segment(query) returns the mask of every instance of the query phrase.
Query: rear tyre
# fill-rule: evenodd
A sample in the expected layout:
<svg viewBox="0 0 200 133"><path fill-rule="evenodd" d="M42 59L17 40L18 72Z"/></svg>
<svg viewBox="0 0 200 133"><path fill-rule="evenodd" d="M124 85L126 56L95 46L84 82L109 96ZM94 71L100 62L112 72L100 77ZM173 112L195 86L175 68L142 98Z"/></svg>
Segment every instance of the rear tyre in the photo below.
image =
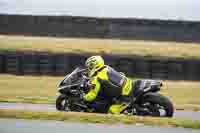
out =
<svg viewBox="0 0 200 133"><path fill-rule="evenodd" d="M149 113L150 116L168 117L173 117L174 109L172 102L166 97L158 93L151 93L147 94L143 97L141 102L141 106L147 109Z"/></svg>

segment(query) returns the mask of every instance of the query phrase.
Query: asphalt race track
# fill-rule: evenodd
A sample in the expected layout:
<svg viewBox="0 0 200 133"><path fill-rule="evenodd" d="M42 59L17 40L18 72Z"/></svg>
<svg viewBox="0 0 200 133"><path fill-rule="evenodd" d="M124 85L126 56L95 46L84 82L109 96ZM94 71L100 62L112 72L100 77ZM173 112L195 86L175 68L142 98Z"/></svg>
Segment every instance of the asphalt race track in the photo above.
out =
<svg viewBox="0 0 200 133"><path fill-rule="evenodd" d="M13 119L0 119L0 133L162 133L200 133L200 130L189 129L183 128L164 128L147 126L139 125L128 125L116 124L112 125L98 124L91 124L75 123L61 122L57 121L37 120L25 120L17 119L19 120Z"/></svg>
<svg viewBox="0 0 200 133"><path fill-rule="evenodd" d="M45 104L33 104L17 103L0 103L0 109L26 109L36 111L57 111L55 107L55 105ZM200 120L200 112L186 111L175 111L174 117L179 118L183 118L196 120Z"/></svg>

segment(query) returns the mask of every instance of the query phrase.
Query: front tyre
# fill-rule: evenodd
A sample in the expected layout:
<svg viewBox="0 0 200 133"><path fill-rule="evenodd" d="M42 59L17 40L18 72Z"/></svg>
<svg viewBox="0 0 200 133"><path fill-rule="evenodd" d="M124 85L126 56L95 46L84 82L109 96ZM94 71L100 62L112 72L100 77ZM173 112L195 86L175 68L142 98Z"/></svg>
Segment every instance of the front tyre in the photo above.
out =
<svg viewBox="0 0 200 133"><path fill-rule="evenodd" d="M65 95L61 94L61 96L60 94L56 100L56 109L60 111L62 111L66 110L66 109L68 106L69 101Z"/></svg>
<svg viewBox="0 0 200 133"><path fill-rule="evenodd" d="M147 93L147 95L146 93L142 99L141 104L141 106L147 110L148 110L149 114L147 114L151 116L168 117L173 117L174 109L172 102L166 97L158 93Z"/></svg>

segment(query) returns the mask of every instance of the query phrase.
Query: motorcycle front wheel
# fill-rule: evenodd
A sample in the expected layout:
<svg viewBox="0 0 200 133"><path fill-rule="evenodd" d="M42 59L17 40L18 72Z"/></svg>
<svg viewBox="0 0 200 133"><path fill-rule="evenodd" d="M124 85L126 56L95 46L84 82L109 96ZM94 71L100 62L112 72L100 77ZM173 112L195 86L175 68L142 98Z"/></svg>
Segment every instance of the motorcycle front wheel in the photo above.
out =
<svg viewBox="0 0 200 133"><path fill-rule="evenodd" d="M56 100L56 109L60 111L68 111L69 103L69 101L67 97L66 96L61 94L61 96L60 94Z"/></svg>

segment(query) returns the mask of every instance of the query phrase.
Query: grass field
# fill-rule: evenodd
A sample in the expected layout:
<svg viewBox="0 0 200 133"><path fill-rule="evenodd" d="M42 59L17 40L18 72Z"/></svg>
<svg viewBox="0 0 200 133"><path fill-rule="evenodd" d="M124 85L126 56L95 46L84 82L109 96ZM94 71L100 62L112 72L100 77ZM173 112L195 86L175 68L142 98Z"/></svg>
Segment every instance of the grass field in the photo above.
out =
<svg viewBox="0 0 200 133"><path fill-rule="evenodd" d="M41 103L54 103L55 101L56 94L57 90L57 86L60 81L63 77L41 76L24 76L6 75L2 74L4 75L0 75L0 101L7 101L14 102L12 101L20 102ZM170 98L176 106L178 108L186 108L194 110L200 110L200 82L178 81L163 81L164 85L162 90L161 93Z"/></svg>
<svg viewBox="0 0 200 133"><path fill-rule="evenodd" d="M170 57L174 58L178 57L183 58L200 58L200 44L196 43L182 43L170 42L142 41L128 40L130 41L124 40L99 39L86 39L64 38L59 38L37 37L32 37L14 36L10 36L0 35L0 50L31 50L38 51L61 52L69 52L78 53L82 52L91 53L98 53L105 52L103 53L121 54L125 54L142 56L157 57L164 57L168 58Z"/></svg>

